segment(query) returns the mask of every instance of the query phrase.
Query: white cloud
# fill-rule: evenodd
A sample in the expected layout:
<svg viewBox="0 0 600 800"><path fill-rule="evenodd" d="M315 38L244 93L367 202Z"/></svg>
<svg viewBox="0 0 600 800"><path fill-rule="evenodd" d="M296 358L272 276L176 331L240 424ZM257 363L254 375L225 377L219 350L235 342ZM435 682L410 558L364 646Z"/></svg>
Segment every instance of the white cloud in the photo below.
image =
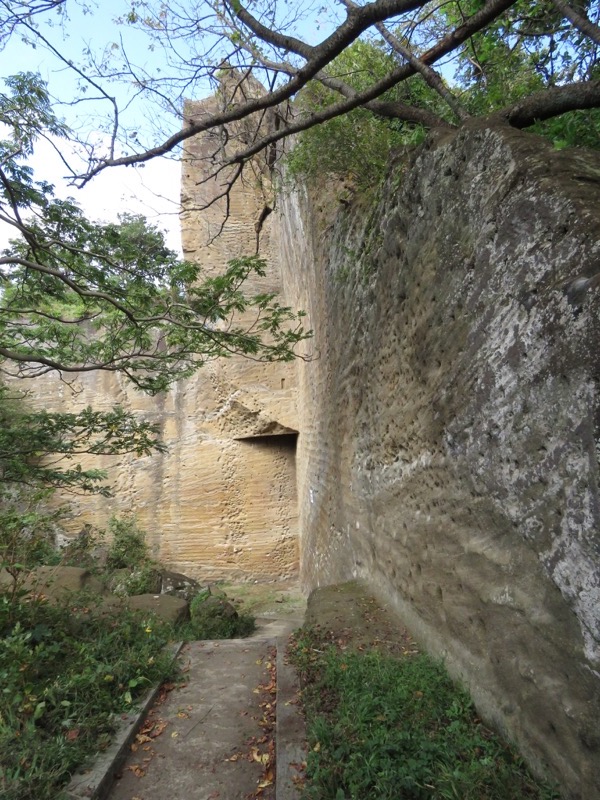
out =
<svg viewBox="0 0 600 800"><path fill-rule="evenodd" d="M181 252L179 217L180 195L180 162L164 158L151 160L141 167L118 167L108 168L99 174L81 189L71 185L64 178L66 169L51 142L40 140L36 146L34 154L28 163L33 168L35 180L44 180L54 184L59 197L71 196L81 205L90 219L106 221L116 220L119 213L141 213L165 232L168 246L177 252ZM54 145L61 148L65 160L72 160L75 150L71 142L55 138ZM0 248L5 246L14 233L10 226L0 222Z"/></svg>

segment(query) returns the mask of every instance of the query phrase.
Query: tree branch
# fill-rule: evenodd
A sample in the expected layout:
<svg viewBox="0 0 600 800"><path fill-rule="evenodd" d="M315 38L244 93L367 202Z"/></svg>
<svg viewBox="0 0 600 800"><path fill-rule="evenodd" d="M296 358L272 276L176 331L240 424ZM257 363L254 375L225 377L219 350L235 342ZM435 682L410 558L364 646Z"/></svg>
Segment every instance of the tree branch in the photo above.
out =
<svg viewBox="0 0 600 800"><path fill-rule="evenodd" d="M245 118L253 113L279 104L290 98L367 29L376 22L392 15L410 11L422 5L423 0L378 0L348 14L347 20L329 37L320 44L310 49L310 58L284 86L257 98L253 98L217 113L202 121L198 120L170 137L161 144L142 153L116 158L109 158L102 161L79 178L78 185L83 186L101 171L110 166L119 166L144 162L169 152L186 139L199 133ZM264 27L250 15L245 12L249 21L262 31ZM280 35L265 28L265 37L268 33L275 41ZM510 5L514 0L496 0Z"/></svg>
<svg viewBox="0 0 600 800"><path fill-rule="evenodd" d="M513 127L520 129L530 126L536 122L546 120L570 111L594 108L600 106L600 80L595 80L569 85L549 88L535 93L514 104L491 115L491 119L498 118L509 123Z"/></svg>
<svg viewBox="0 0 600 800"><path fill-rule="evenodd" d="M598 44L600 44L600 27L592 22L585 14L574 9L563 0L552 0L554 6L580 31Z"/></svg>
<svg viewBox="0 0 600 800"><path fill-rule="evenodd" d="M346 91L348 98L311 115L297 120L285 127L268 134L222 163L216 171L207 178L215 177L224 169L233 164L240 163L280 140L296 134L362 106L379 115L422 124L428 127L454 127L449 123L428 112L399 104L377 101L376 98L400 82L416 74L415 68L409 63L399 67L363 92L357 93L343 81L329 77L323 72L316 73L315 78L327 86L342 94ZM472 16L465 19L459 27L442 38L420 58L420 62L427 65L433 64L455 49L513 5L516 0L488 0L485 6Z"/></svg>

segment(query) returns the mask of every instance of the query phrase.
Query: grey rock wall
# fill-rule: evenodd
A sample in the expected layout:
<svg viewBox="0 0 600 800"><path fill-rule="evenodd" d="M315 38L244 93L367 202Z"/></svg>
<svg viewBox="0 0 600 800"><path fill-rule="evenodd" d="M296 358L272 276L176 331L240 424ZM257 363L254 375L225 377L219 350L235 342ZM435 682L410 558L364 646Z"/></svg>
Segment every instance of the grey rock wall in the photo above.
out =
<svg viewBox="0 0 600 800"><path fill-rule="evenodd" d="M433 137L411 162L395 164L381 198L356 199L348 210L331 187L284 198L280 209L281 254L287 300L307 310L315 332L313 360L300 366L298 466L302 574L306 588L360 576L402 613L413 631L467 683L484 714L519 743L534 765L550 768L572 798L600 798L600 509L598 483L600 420L600 155L589 152L556 152L539 138L511 130L474 127L446 137Z"/></svg>

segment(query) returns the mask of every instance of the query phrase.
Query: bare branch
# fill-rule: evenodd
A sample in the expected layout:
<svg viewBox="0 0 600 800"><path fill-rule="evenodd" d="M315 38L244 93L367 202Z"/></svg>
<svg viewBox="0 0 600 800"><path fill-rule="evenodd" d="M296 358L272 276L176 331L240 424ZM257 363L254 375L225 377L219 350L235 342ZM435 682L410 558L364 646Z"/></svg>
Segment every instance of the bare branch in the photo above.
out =
<svg viewBox="0 0 600 800"><path fill-rule="evenodd" d="M471 117L460 102L448 88L439 74L428 65L415 56L408 48L404 46L396 36L382 23L378 23L376 27L383 37L393 49L405 59L423 78L428 85L442 97L459 120L463 121Z"/></svg>
<svg viewBox="0 0 600 800"><path fill-rule="evenodd" d="M363 92L358 93L343 81L328 76L320 71L314 78L348 98L310 115L304 116L278 130L271 132L221 163L218 169L205 179L215 178L221 170L233 164L240 163L280 140L296 134L360 107L364 107L379 115L424 125L428 127L453 127L450 123L422 109L417 109L397 103L388 103L375 99L397 84L417 73L415 69L410 63L399 67ZM515 0L488 0L485 6L475 14L465 20L459 27L442 38L419 59L421 63L428 65L436 62L465 42L476 32L482 29L512 5Z"/></svg>
<svg viewBox="0 0 600 800"><path fill-rule="evenodd" d="M310 58L284 86L260 97L256 97L212 115L204 120L198 120L170 137L160 145L138 154L103 160L80 178L79 185L83 186L93 177L107 167L141 163L169 152L186 139L197 134L244 118L256 112L279 104L290 98L367 29L376 22L392 15L412 10L422 4L423 0L375 0L377 1L350 12L346 21L330 36L319 45L310 48ZM262 31L263 26L244 10L244 22L250 27L249 22L256 25L257 29ZM278 41L280 35L271 31L270 34L274 41ZM265 36L270 31L265 28ZM296 39L289 44L294 45Z"/></svg>

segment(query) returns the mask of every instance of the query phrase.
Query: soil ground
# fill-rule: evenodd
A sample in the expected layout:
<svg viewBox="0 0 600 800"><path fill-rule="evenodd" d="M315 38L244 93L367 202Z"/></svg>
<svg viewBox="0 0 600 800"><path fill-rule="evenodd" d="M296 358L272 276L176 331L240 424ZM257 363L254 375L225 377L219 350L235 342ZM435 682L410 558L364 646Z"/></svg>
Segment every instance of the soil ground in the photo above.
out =
<svg viewBox="0 0 600 800"><path fill-rule="evenodd" d="M275 616L280 617L302 617L306 607L306 599L300 590L297 581L290 581L285 582L263 583L248 582L244 583L227 583L219 584L219 588L227 594L228 599L236 605L238 609L259 618Z"/></svg>
<svg viewBox="0 0 600 800"><path fill-rule="evenodd" d="M396 612L381 605L360 582L354 581L320 588L313 591L307 601L294 581L282 583L249 583L220 585L230 600L241 610L252 614L260 620L272 617L301 619L305 609L305 625L317 627L345 645L357 649L375 649L395 655L403 655L418 651L417 645Z"/></svg>
<svg viewBox="0 0 600 800"><path fill-rule="evenodd" d="M309 597L306 615L306 625L316 627L343 648L362 650L376 650L395 656L401 656L418 652L418 648L411 635L395 612L383 606L371 595L361 583L353 581L346 583L320 588L314 591Z"/></svg>

